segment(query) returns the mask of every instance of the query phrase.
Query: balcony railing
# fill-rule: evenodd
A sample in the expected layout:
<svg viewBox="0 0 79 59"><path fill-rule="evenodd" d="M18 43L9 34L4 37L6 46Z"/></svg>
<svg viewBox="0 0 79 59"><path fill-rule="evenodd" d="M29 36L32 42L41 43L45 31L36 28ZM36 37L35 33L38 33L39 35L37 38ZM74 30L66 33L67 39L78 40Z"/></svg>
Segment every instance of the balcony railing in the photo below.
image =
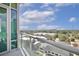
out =
<svg viewBox="0 0 79 59"><path fill-rule="evenodd" d="M21 43L22 45L21 46L23 50L26 55L37 56L78 56L79 54L79 48L76 48L69 45L65 43L61 42L56 42L49 40L48 40L44 37L31 35L29 34L21 34Z"/></svg>

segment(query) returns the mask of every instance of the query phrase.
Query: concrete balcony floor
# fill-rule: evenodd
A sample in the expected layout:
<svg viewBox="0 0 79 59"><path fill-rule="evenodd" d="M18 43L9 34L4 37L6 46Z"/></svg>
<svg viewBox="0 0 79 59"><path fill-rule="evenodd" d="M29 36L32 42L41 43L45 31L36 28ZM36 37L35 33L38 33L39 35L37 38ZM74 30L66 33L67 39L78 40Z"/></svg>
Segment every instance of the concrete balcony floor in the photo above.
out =
<svg viewBox="0 0 79 59"><path fill-rule="evenodd" d="M0 56L23 56L22 52L21 51L19 48L15 48L17 49L14 49L9 52L2 55Z"/></svg>

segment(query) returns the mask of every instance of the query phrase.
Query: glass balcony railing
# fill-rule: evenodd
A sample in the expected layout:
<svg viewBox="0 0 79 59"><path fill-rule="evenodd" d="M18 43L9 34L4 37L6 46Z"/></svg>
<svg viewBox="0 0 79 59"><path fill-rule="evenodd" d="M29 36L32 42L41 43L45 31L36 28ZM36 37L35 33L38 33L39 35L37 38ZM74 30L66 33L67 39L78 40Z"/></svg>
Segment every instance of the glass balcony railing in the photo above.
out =
<svg viewBox="0 0 79 59"><path fill-rule="evenodd" d="M78 56L79 54L79 48L76 48L62 42L56 42L48 40L44 37L40 36L35 36L28 34L21 34L21 43L22 45L21 46L23 50L26 55L37 56Z"/></svg>

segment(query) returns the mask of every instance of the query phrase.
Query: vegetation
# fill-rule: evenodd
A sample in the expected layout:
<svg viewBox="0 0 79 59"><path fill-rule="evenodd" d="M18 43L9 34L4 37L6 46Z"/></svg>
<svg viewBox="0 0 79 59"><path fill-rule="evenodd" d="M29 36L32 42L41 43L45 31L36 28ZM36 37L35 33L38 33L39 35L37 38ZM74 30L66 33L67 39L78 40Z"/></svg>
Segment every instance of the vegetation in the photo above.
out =
<svg viewBox="0 0 79 59"><path fill-rule="evenodd" d="M79 30L28 30L30 31L26 30L28 31L22 31L27 33L30 34L43 32L41 33L55 33L55 35L53 35L47 34L42 36L45 36L48 40L52 40L55 41L57 37L58 39L59 37L59 41L65 42L69 44L71 44L71 42L75 42L75 40L79 40Z"/></svg>

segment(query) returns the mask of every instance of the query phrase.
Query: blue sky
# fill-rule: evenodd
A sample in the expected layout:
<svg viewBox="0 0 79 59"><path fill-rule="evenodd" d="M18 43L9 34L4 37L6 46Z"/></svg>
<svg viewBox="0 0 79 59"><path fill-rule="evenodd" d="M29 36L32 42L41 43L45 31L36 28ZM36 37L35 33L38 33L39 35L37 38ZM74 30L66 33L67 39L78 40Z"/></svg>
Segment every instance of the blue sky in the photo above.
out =
<svg viewBox="0 0 79 59"><path fill-rule="evenodd" d="M69 3L71 4L63 3L28 3L26 4L20 4L19 9L20 23L20 29L23 30L37 30L48 29L52 29L67 30L79 30L79 4L75 3L77 4L73 3L75 4Z"/></svg>

